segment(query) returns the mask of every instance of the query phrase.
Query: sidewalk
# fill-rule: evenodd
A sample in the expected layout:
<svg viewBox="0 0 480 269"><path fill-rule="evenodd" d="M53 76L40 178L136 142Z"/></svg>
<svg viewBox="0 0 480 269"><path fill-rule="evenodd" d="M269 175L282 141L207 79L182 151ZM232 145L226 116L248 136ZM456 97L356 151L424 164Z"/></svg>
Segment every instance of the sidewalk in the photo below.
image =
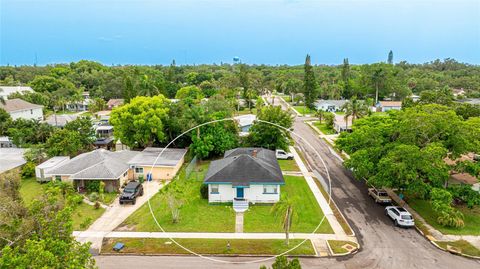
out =
<svg viewBox="0 0 480 269"><path fill-rule="evenodd" d="M74 232L73 235L77 237L99 238L103 239L104 238L182 238L205 239L285 239L285 233L207 233L185 232L125 232L121 231L115 232L90 232L86 231L84 232ZM330 240L344 240L351 241L350 237L345 235L329 234L292 233L289 234L291 239Z"/></svg>
<svg viewBox="0 0 480 269"><path fill-rule="evenodd" d="M96 232L100 232L100 234L107 233L114 230L119 225L152 197L164 186L159 181L143 182L144 190L144 195L138 198L135 205L127 204L129 205L120 205L117 197L110 207L108 207L103 215L99 218L85 231L76 231L73 233L79 242L92 242L91 248L95 251L100 251L102 242L102 238L88 236L88 235Z"/></svg>

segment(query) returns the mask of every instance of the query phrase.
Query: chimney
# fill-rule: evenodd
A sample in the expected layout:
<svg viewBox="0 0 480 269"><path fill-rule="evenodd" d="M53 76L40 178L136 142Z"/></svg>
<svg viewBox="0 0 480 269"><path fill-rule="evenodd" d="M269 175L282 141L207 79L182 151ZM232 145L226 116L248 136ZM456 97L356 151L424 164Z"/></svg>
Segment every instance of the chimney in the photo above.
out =
<svg viewBox="0 0 480 269"><path fill-rule="evenodd" d="M257 156L257 149L254 149L252 152L252 157L256 158Z"/></svg>

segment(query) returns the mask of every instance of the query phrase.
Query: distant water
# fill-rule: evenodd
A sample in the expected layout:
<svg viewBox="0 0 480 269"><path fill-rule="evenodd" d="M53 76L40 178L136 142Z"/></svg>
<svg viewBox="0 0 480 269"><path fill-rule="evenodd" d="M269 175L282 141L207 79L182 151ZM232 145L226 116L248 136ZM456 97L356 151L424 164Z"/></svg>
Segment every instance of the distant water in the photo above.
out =
<svg viewBox="0 0 480 269"><path fill-rule="evenodd" d="M448 57L471 63L480 64L480 0L389 0L318 0L314 1L290 0L173 0L166 1L142 0L0 0L0 65L43 64L91 59L107 64L169 64L173 58L180 64L190 64L232 62L233 56L238 56L243 62L273 64L301 64L306 54L311 53L313 63L339 64L347 56L352 63L366 63L386 60L389 49L394 51L394 61L422 62Z"/></svg>

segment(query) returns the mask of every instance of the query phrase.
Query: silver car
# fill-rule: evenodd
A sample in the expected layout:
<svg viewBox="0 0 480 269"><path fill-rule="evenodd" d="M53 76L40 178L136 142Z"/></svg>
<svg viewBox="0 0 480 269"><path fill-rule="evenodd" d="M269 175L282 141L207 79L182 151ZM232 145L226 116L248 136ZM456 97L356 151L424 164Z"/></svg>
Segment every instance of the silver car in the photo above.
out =
<svg viewBox="0 0 480 269"><path fill-rule="evenodd" d="M408 227L412 227L415 225L413 216L405 209L403 207L395 206L387 206L385 209L385 214L391 218L394 222L396 227L397 226Z"/></svg>

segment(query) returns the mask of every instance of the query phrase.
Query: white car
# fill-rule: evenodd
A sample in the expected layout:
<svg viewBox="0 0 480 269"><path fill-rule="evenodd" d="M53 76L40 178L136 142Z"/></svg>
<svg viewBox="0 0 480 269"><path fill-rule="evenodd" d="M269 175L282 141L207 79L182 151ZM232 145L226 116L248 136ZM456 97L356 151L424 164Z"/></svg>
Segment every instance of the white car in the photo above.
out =
<svg viewBox="0 0 480 269"><path fill-rule="evenodd" d="M285 152L284 150L276 150L276 158L282 160L292 160L294 157L292 153Z"/></svg>
<svg viewBox="0 0 480 269"><path fill-rule="evenodd" d="M413 227L415 225L413 217L407 210L401 207L395 206L387 206L385 209L385 214L391 218L395 222L395 226L409 227Z"/></svg>

